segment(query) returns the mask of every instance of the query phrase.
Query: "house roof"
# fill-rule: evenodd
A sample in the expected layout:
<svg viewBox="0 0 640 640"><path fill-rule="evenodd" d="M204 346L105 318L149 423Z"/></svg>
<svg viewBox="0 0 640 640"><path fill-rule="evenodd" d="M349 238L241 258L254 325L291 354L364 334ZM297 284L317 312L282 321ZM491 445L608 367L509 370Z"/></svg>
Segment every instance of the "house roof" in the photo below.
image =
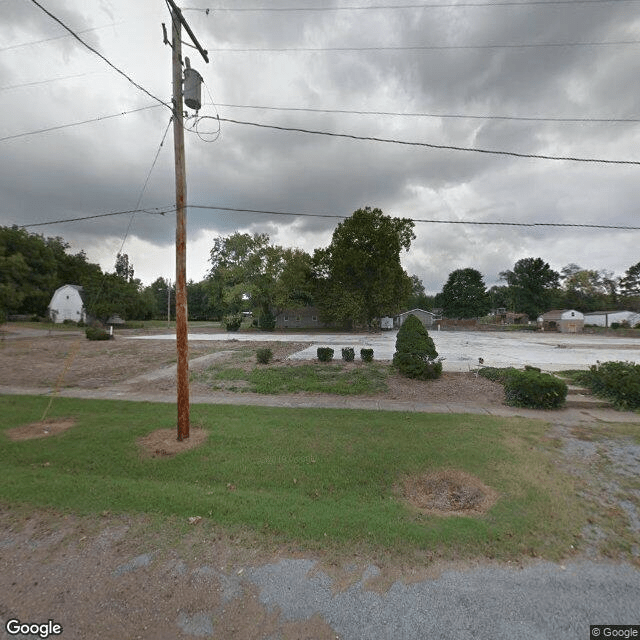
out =
<svg viewBox="0 0 640 640"><path fill-rule="evenodd" d="M409 311L401 312L403 313L398 314L398 316L403 316L414 313L415 312L419 312L432 315L435 316L436 314L430 311L425 310L417 308Z"/></svg>
<svg viewBox="0 0 640 640"><path fill-rule="evenodd" d="M563 314L570 312L574 312L580 316L584 316L582 313L572 309L563 309L561 310L551 310L540 316L543 320L558 320L562 319Z"/></svg>

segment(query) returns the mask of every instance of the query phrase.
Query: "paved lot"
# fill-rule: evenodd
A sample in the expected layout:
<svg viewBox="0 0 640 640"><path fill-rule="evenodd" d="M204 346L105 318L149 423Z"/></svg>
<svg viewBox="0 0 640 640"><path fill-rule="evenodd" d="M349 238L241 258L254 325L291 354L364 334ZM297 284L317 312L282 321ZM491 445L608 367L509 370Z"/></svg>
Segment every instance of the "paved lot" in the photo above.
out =
<svg viewBox="0 0 640 640"><path fill-rule="evenodd" d="M485 365L498 367L511 366L521 367L527 364L551 371L567 369L586 369L597 361L618 360L640 362L640 340L631 338L618 338L581 334L577 335L554 333L452 331L430 332L440 356L445 358L443 365L445 371L466 371L478 365L478 359L483 358ZM234 339L241 341L267 342L274 341L312 342L311 346L292 355L290 359L307 360L315 359L317 347L328 346L335 349L335 357L340 358L340 348L345 347L354 347L357 354L361 348L374 348L374 359L391 361L395 349L396 331L385 333L358 334L268 333L242 333L232 334ZM231 334L226 333L191 334L189 341L229 340ZM175 339L174 335L136 336L131 339Z"/></svg>

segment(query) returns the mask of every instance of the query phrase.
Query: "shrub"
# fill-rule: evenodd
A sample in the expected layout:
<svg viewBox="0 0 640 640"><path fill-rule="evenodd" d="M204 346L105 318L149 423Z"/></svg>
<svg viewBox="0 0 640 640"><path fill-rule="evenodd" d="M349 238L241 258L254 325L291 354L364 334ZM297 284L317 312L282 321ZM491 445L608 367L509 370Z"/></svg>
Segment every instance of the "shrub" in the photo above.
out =
<svg viewBox="0 0 640 640"><path fill-rule="evenodd" d="M260 315L258 323L260 329L264 331L274 331L276 323L276 319L270 311Z"/></svg>
<svg viewBox="0 0 640 640"><path fill-rule="evenodd" d="M317 357L320 362L328 362L333 359L334 351L332 348L325 347L317 348Z"/></svg>
<svg viewBox="0 0 640 640"><path fill-rule="evenodd" d="M640 364L635 364L631 362L610 361L591 366L589 371L579 374L579 381L590 387L594 394L610 399L619 409L640 409Z"/></svg>
<svg viewBox="0 0 640 640"><path fill-rule="evenodd" d="M86 337L89 340L109 340L111 337L110 333L103 328L99 327L87 327L85 331Z"/></svg>
<svg viewBox="0 0 640 640"><path fill-rule="evenodd" d="M504 383L509 375L514 372L518 370L512 367L505 368L485 367L478 370L478 375L495 382Z"/></svg>
<svg viewBox="0 0 640 640"><path fill-rule="evenodd" d="M342 359L346 362L353 362L355 357L355 352L353 348L342 348Z"/></svg>
<svg viewBox="0 0 640 640"><path fill-rule="evenodd" d="M230 314L224 317L222 321L227 331L238 331L242 323L242 315L238 313L234 314Z"/></svg>
<svg viewBox="0 0 640 640"><path fill-rule="evenodd" d="M533 371L539 373L541 373L541 369L538 367L537 367L530 365L525 365L525 368L524 366L525 371Z"/></svg>
<svg viewBox="0 0 640 640"><path fill-rule="evenodd" d="M410 315L405 321L398 332L396 340L396 351L393 357L393 364L397 367L401 374L411 378L422 379L434 379L440 377L442 370L442 360L437 360L438 356L435 346L426 329L416 316Z"/></svg>
<svg viewBox="0 0 640 640"><path fill-rule="evenodd" d="M360 356L363 362L372 362L374 357L374 350L370 348L364 348L360 350Z"/></svg>
<svg viewBox="0 0 640 640"><path fill-rule="evenodd" d="M64 319L63 321L63 325L77 325L77 322L73 320L69 319Z"/></svg>
<svg viewBox="0 0 640 640"><path fill-rule="evenodd" d="M261 364L269 364L273 357L273 351L269 348L259 348L256 353L257 362Z"/></svg>
<svg viewBox="0 0 640 640"><path fill-rule="evenodd" d="M506 404L513 406L541 409L553 409L561 407L565 403L567 392L567 386L565 382L552 375L533 371L512 371L506 378L504 383Z"/></svg>

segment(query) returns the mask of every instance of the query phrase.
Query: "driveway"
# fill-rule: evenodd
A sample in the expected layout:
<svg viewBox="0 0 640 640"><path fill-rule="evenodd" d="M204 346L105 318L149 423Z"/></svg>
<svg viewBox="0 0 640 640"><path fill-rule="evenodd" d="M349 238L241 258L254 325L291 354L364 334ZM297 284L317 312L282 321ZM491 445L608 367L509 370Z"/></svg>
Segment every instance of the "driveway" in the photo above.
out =
<svg viewBox="0 0 640 640"><path fill-rule="evenodd" d="M585 369L599 361L627 361L640 362L640 340L631 338L619 338L586 334L535 333L521 332L431 331L430 335L440 356L445 358L443 365L445 371L465 371L478 366L478 359L482 357L485 366L504 367L508 366L521 367L527 364L551 371L570 369ZM294 360L311 360L317 357L317 347L330 346L335 350L334 358L341 358L341 347L353 347L358 355L360 348L372 348L376 360L391 360L395 349L396 331L381 333L331 333L327 334L309 333L201 333L190 334L189 342L235 339L239 341L268 342L278 341L311 342L311 346L290 356ZM166 340L175 340L173 333L160 335L134 336L129 339Z"/></svg>

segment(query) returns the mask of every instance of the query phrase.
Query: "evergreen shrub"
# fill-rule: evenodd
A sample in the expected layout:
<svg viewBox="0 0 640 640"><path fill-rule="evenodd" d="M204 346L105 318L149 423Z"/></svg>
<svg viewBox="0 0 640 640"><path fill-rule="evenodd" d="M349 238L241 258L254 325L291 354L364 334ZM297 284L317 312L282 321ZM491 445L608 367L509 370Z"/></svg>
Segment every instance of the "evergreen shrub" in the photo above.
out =
<svg viewBox="0 0 640 640"><path fill-rule="evenodd" d="M355 357L355 352L353 348L342 348L342 359L346 362L353 362Z"/></svg>
<svg viewBox="0 0 640 640"><path fill-rule="evenodd" d="M261 364L269 364L273 357L273 351L269 348L258 348L256 354L257 362Z"/></svg>
<svg viewBox="0 0 640 640"><path fill-rule="evenodd" d="M539 409L554 409L559 408L565 403L567 392L567 387L566 383L553 375L531 371L513 371L506 377L504 384L506 405Z"/></svg>
<svg viewBox="0 0 640 640"><path fill-rule="evenodd" d="M393 359L393 365L398 368L399 372L406 377L425 380L439 378L442 372L442 362L439 358L433 341L421 321L415 315L410 315L405 321L398 332L396 340L396 349Z"/></svg>
<svg viewBox="0 0 640 640"><path fill-rule="evenodd" d="M370 348L364 348L360 350L360 356L363 362L372 362L374 358L374 350Z"/></svg>
<svg viewBox="0 0 640 640"><path fill-rule="evenodd" d="M227 331L238 331L242 323L242 315L238 313L234 314L225 315L222 321Z"/></svg>
<svg viewBox="0 0 640 640"><path fill-rule="evenodd" d="M274 331L276 323L276 319L274 315L269 311L265 313L261 313L259 317L258 323L259 327L262 331Z"/></svg>
<svg viewBox="0 0 640 640"><path fill-rule="evenodd" d="M333 359L334 351L332 348L325 347L317 348L317 357L320 362L328 362Z"/></svg>
<svg viewBox="0 0 640 640"><path fill-rule="evenodd" d="M95 341L99 340L108 340L111 338L110 333L103 328L99 327L95 327L87 327L85 331L86 339Z"/></svg>

